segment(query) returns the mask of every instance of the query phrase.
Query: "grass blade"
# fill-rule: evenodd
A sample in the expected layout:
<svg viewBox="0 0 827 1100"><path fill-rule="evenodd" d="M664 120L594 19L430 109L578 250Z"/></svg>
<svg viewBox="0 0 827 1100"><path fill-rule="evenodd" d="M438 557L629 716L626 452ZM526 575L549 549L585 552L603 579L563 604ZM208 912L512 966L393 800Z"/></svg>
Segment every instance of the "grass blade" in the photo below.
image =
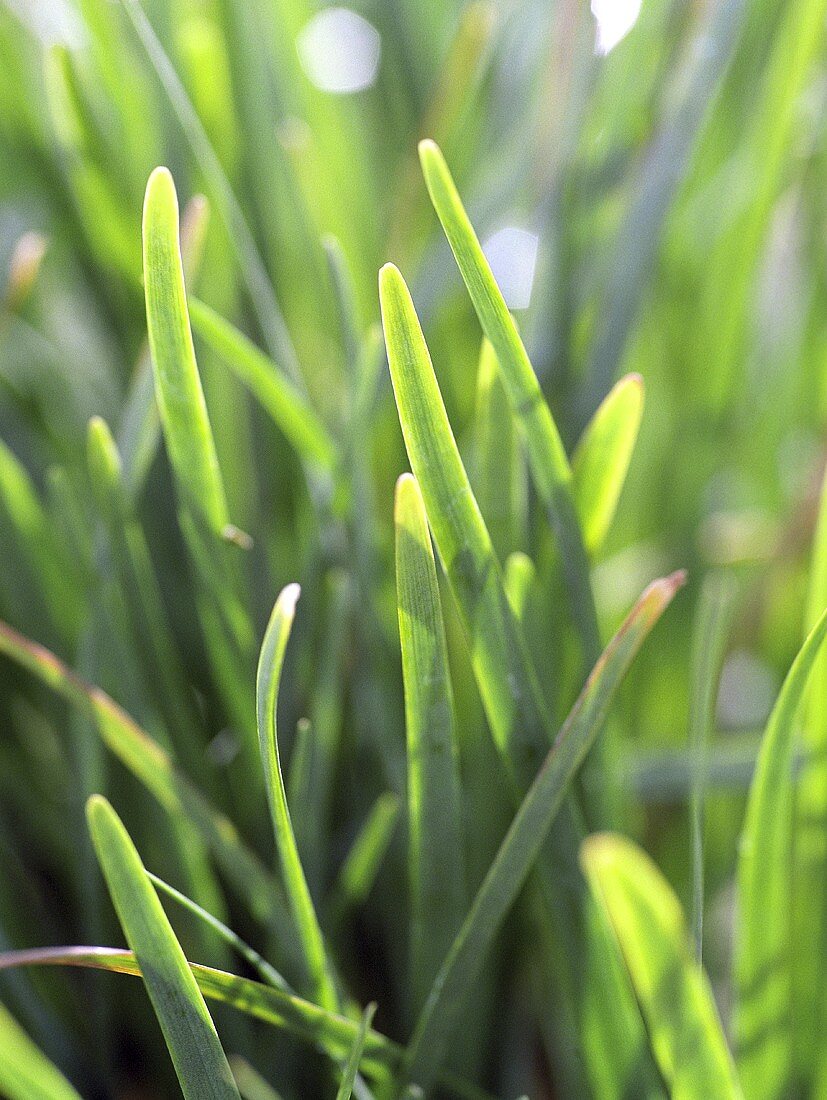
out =
<svg viewBox="0 0 827 1100"><path fill-rule="evenodd" d="M243 1100L282 1100L281 1096L254 1068L250 1063L240 1056L230 1056L230 1064L238 1088Z"/></svg>
<svg viewBox="0 0 827 1100"><path fill-rule="evenodd" d="M399 798L394 792L385 792L377 798L351 846L331 893L330 907L335 920L339 920L364 902L373 886L393 835L399 814Z"/></svg>
<svg viewBox="0 0 827 1100"><path fill-rule="evenodd" d="M291 821L279 757L276 708L282 666L300 590L298 585L292 584L283 589L276 602L262 643L256 682L257 717L260 749L268 801L289 903L293 912L309 977L320 1006L333 1010L338 1005L338 998L329 967L323 937L302 866Z"/></svg>
<svg viewBox="0 0 827 1100"><path fill-rule="evenodd" d="M231 1071L205 1002L155 891L149 882L139 855L119 818L108 802L100 796L93 796L87 807L89 826L96 852L126 937L138 960L145 983L160 1023L185 1097L194 1100L240 1098Z"/></svg>
<svg viewBox="0 0 827 1100"><path fill-rule="evenodd" d="M734 948L735 1005L734 1026L737 1064L747 1096L782 1096L791 1086L791 960L793 955L791 913L794 789L792 767L796 719L812 669L827 634L827 610L809 634L788 673L767 723L749 795L737 866L738 916Z"/></svg>
<svg viewBox="0 0 827 1100"><path fill-rule="evenodd" d="M395 508L397 597L406 715L409 864L411 919L410 961L413 1003L417 1013L460 925L465 906L461 795L453 700L437 575L423 501L414 477L404 474L397 483Z"/></svg>
<svg viewBox="0 0 827 1100"><path fill-rule="evenodd" d="M806 697L806 720L803 724L801 741L803 754L796 795L794 911L794 941L797 946L793 961L796 1014L795 1044L798 1064L806 1075L815 1072L827 1084L827 1055L821 1052L824 983L827 976L823 946L827 941L827 736L827 655L823 650L816 659ZM822 485L820 505L811 558L811 567L805 612L805 629L812 629L827 604L827 475Z"/></svg>
<svg viewBox="0 0 827 1100"><path fill-rule="evenodd" d="M730 577L713 575L706 580L702 590L693 639L689 729L689 749L693 762L690 802L692 842L692 929L698 963L702 963L703 947L704 881L704 790L707 769L706 758L707 745L714 726L714 714L718 683L724 654L735 592Z"/></svg>
<svg viewBox="0 0 827 1100"><path fill-rule="evenodd" d="M336 447L326 428L303 396L289 379L285 378L274 362L231 324L198 299L189 298L189 310L194 331L220 357L256 398L301 457L320 466L328 472L333 472L337 462Z"/></svg>
<svg viewBox="0 0 827 1100"><path fill-rule="evenodd" d="M406 1057L406 1078L426 1089L432 1081L465 999L471 990L495 935L530 872L554 819L563 802L567 788L601 728L615 692L642 643L659 618L684 580L682 573L654 582L644 593L599 660L516 815L437 978L421 1015Z"/></svg>
<svg viewBox="0 0 827 1100"><path fill-rule="evenodd" d="M4 1006L0 1003L0 1090L8 1100L80 1100L80 1095L53 1064L32 1041Z"/></svg>
<svg viewBox="0 0 827 1100"><path fill-rule="evenodd" d="M620 380L602 402L584 431L572 458L572 490L583 534L585 550L592 557L599 551L611 526L637 438L643 412L644 387L641 375L631 374Z"/></svg>
<svg viewBox="0 0 827 1100"><path fill-rule="evenodd" d="M586 665L592 665L600 650L599 637L586 555L572 495L572 472L557 428L512 316L497 285L441 153L434 142L426 140L419 145L423 171L432 202L450 244L485 335L494 348L505 388L526 443L528 460L539 495L554 526L569 587L572 616L580 632Z"/></svg>
<svg viewBox="0 0 827 1100"><path fill-rule="evenodd" d="M595 834L584 843L581 859L595 896L607 914L628 968L648 1030L651 1046L671 1096L706 1097L727 1100L743 1096L707 979L692 957L688 932L677 898L651 860L629 840L612 834Z"/></svg>
<svg viewBox="0 0 827 1100"><path fill-rule="evenodd" d="M364 1010L357 1034L344 1069L340 1085L337 1091L336 1100L350 1100L353 1093L354 1085L364 1051L367 1036L376 1008L376 1003L371 1003Z"/></svg>
<svg viewBox="0 0 827 1100"><path fill-rule="evenodd" d="M147 321L160 417L179 496L181 521L201 589L199 611L212 664L229 715L240 737L255 737L246 683L252 658L252 627L239 595L239 581L225 536L230 521L214 442L196 362L190 327L179 241L178 204L172 176L164 167L154 170L147 185L143 219L144 269ZM252 752L243 754L248 773L252 773Z"/></svg>
<svg viewBox="0 0 827 1100"><path fill-rule="evenodd" d="M270 927L289 954L295 935L282 893L257 856L245 847L229 819L214 809L201 794L174 766L169 756L129 715L101 690L86 683L49 651L23 637L7 625L0 623L0 651L33 674L83 712L91 715L102 740L110 750L152 794L169 815L191 825L200 835L222 871L241 899L247 903L258 920Z"/></svg>

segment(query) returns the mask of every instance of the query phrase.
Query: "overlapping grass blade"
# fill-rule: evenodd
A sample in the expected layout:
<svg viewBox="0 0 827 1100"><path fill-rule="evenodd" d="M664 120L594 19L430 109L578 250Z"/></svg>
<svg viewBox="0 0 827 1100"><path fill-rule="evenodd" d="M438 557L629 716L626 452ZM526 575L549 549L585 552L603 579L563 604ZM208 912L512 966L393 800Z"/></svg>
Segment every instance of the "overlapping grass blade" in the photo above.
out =
<svg viewBox="0 0 827 1100"><path fill-rule="evenodd" d="M281 1096L258 1072L248 1061L240 1056L231 1055L229 1060L236 1083L243 1100L284 1100Z"/></svg>
<svg viewBox="0 0 827 1100"><path fill-rule="evenodd" d="M189 301L190 316L194 331L218 354L255 397L294 447L301 458L317 464L330 473L335 470L337 459L335 446L326 428L303 396L291 381L283 376L277 365L229 322L201 301L191 297Z"/></svg>
<svg viewBox="0 0 827 1100"><path fill-rule="evenodd" d="M259 742L267 796L289 904L293 913L309 978L316 998L321 1006L332 1010L337 1007L338 998L318 920L302 866L290 816L280 762L276 715L277 698L284 657L300 592L299 585L291 584L281 592L276 602L262 643L256 682L256 696Z"/></svg>
<svg viewBox="0 0 827 1100"><path fill-rule="evenodd" d="M354 1089L354 1085L364 1051L366 1039L377 1007L375 1003L370 1003L365 1009L361 1019L358 1032L343 1070L342 1077L336 1096L336 1100L350 1100Z"/></svg>
<svg viewBox="0 0 827 1100"><path fill-rule="evenodd" d="M161 422L179 496L181 522L198 578L200 591L199 611L213 667L229 715L240 738L255 738L247 683L252 661L252 627L240 597L237 569L225 537L229 522L225 495L192 342L180 250L177 199L171 175L165 168L155 169L147 185L143 220L145 289L148 332ZM248 775L253 774L252 739L241 756Z"/></svg>
<svg viewBox="0 0 827 1100"><path fill-rule="evenodd" d="M83 712L94 718L96 728L107 747L150 792L168 814L195 829L211 852L224 875L258 920L270 927L292 962L295 933L282 892L256 855L245 847L229 819L215 810L189 780L176 770L167 753L104 692L86 683L46 649L24 638L6 624L0 624L0 651L33 674Z"/></svg>
<svg viewBox="0 0 827 1100"><path fill-rule="evenodd" d="M80 1100L80 1095L58 1069L39 1049L4 1006L0 1003L0 1090L8 1100Z"/></svg>
<svg viewBox="0 0 827 1100"><path fill-rule="evenodd" d="M806 1075L814 1074L827 1084L827 1054L821 1053L824 984L827 979L824 950L827 939L827 654L823 650L816 659L805 699L805 718L801 733L802 758L796 793L794 908L794 997L796 1009L794 1044L799 1070ZM826 476L821 489L821 498L810 563L810 574L805 613L805 628L812 629L827 604L827 480Z"/></svg>
<svg viewBox="0 0 827 1100"><path fill-rule="evenodd" d="M632 980L647 1027L650 1043L670 1096L705 1097L732 1100L743 1095L721 1025L708 980L692 956L690 938L678 900L651 860L634 843L614 834L594 834L584 842L581 859L596 899L606 911Z"/></svg>
<svg viewBox="0 0 827 1100"><path fill-rule="evenodd" d="M189 967L204 997L229 1005L242 1012L285 1031L322 1050L339 1064L351 1054L360 1032L360 1023L350 1018L332 1013L311 1002L255 981L191 962ZM24 966L52 965L85 967L140 977L141 969L133 952L116 948L72 946L0 953L0 970ZM402 1061L402 1048L370 1027L365 1036L361 1064L363 1073L384 1077L388 1070L397 1071ZM471 1100L493 1100L488 1093L452 1075L441 1075L438 1082L448 1093Z"/></svg>
<svg viewBox="0 0 827 1100"><path fill-rule="evenodd" d="M410 976L414 1009L417 1013L460 925L465 908L461 794L453 698L437 577L423 500L414 477L404 474L397 483L395 508L397 599L406 717L409 872L411 914L410 933Z"/></svg>
<svg viewBox="0 0 827 1100"><path fill-rule="evenodd" d="M745 1093L751 1097L779 1097L786 1094L792 1084L792 914L791 910L794 794L792 767L796 722L807 683L827 634L827 611L822 612L789 670L767 724L748 800L737 869L737 921L734 946L735 1003L733 1012L736 1058Z"/></svg>
<svg viewBox="0 0 827 1100"><path fill-rule="evenodd" d="M559 433L516 326L492 273L441 153L433 141L425 140L420 145L420 156L424 175L433 204L449 242L483 330L494 349L504 385L526 444L528 460L539 495L554 526L569 587L571 614L580 632L586 665L592 664L601 650L586 555L572 495L572 472Z"/></svg>
<svg viewBox="0 0 827 1100"><path fill-rule="evenodd" d="M149 881L139 855L122 823L109 803L100 796L93 796L87 807L90 832L115 907L128 942L134 952L166 1041L184 1095L190 1100L240 1098L228 1063L202 995L156 893Z"/></svg>
<svg viewBox="0 0 827 1100"><path fill-rule="evenodd" d="M442 967L418 1021L406 1058L406 1077L426 1089L434 1077L461 1010L502 921L527 878L571 782L600 729L614 695L636 653L684 580L680 574L654 582L644 593L605 650L558 735L518 811Z"/></svg>
<svg viewBox="0 0 827 1100"><path fill-rule="evenodd" d="M632 456L643 413L644 385L640 375L628 375L617 383L598 408L585 430L572 456L572 491L581 526L585 550L592 557L599 551L611 526Z"/></svg>
<svg viewBox="0 0 827 1100"><path fill-rule="evenodd" d="M458 605L468 641L474 673L492 735L502 755L515 807L532 781L555 734L522 633L508 601L500 568L456 446L414 306L402 276L389 264L380 274L380 295L389 361L399 416L411 466L421 490L431 530ZM585 989L574 961L588 950L583 937L588 931L582 915L589 898L577 866L577 852L584 830L578 807L572 801L555 831L553 856L541 861L541 877L550 937L564 946L549 959L561 997L558 1012L569 1049L576 1040L577 1000L592 996L592 988ZM616 982L618 964L597 951L590 954L606 964L595 988L611 988L618 999L610 1008L602 991L594 1003L596 1027L605 1029L605 1049L616 1062L615 1080L620 1091L625 1087L625 1072L636 1063L642 1039L639 1015L630 994ZM560 875L560 864L571 870Z"/></svg>

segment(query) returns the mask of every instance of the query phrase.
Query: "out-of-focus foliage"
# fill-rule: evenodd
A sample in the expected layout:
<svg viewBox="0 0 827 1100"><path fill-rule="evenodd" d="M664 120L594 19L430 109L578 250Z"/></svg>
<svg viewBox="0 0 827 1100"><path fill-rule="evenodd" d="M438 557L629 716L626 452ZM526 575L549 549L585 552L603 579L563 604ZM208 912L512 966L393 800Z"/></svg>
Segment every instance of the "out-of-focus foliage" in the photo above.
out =
<svg viewBox="0 0 827 1100"><path fill-rule="evenodd" d="M641 0L592 4L575 0L364 0L348 8L309 0L0 0L0 551L0 998L0 1089L12 1097L167 1095L196 1090L203 1051L218 1095L244 1095L392 1097L408 1082L457 1096L710 1096L818 1096L827 1090L823 998L827 966L827 659L820 647L827 590L827 496L822 489L827 415L827 128L824 123L827 0ZM634 603L652 580L686 568L690 581L655 628L677 581ZM93 968L136 974L140 966L174 1058L169 1057L142 985ZM175 932L160 917L144 867L186 896L159 889ZM78 962L85 970L20 968L20 961ZM609 24L628 9L633 26L615 44Z"/></svg>

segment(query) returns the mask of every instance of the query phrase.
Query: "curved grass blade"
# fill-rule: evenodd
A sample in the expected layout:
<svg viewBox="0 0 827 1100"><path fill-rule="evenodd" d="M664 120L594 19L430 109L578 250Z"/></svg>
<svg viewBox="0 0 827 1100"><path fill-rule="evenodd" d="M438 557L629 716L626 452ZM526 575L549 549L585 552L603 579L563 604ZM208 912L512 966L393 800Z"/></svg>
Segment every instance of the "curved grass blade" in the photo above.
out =
<svg viewBox="0 0 827 1100"><path fill-rule="evenodd" d="M298 585L290 584L282 591L276 601L262 644L256 680L256 696L259 742L267 795L277 847L281 861L288 900L293 912L306 966L316 999L322 1007L333 1010L338 1006L338 998L327 957L324 941L302 866L291 821L279 758L276 708L281 672L300 589Z"/></svg>
<svg viewBox="0 0 827 1100"><path fill-rule="evenodd" d="M285 992L293 992L281 974L277 971L257 952L224 923L193 900L151 872L147 871L147 876L154 886L213 930L222 941L232 948L256 971L263 982Z"/></svg>
<svg viewBox="0 0 827 1100"><path fill-rule="evenodd" d="M421 490L434 539L457 602L469 646L474 673L493 738L502 756L515 808L534 778L555 734L521 630L510 605L497 559L456 446L416 313L404 280L391 264L380 273L380 295L390 369L401 426L411 466ZM619 1090L624 1087L626 1068L637 1063L642 1041L640 1018L630 993L614 981L621 961L600 971L601 981L585 989L575 960L585 955L602 960L606 953L593 951L585 938L588 934L583 908L590 900L576 861L584 830L578 806L571 799L563 820L554 827L553 843L540 866L548 934L561 948L549 959L558 993L557 1012L566 1048L573 1054L577 1043L578 1001L600 991L594 1002L595 1014L605 1037L604 1049L611 1057ZM618 1003L609 1005L602 990L612 988ZM582 1073L578 1073L571 1086L583 1089ZM572 872L561 876L561 863Z"/></svg>
<svg viewBox="0 0 827 1100"><path fill-rule="evenodd" d="M188 963L189 967L204 997L222 1003L284 1031L318 1048L340 1065L352 1052L360 1031L360 1024L352 1019L326 1011L314 1003L255 981L198 964ZM26 966L51 965L84 967L140 977L141 969L133 952L117 948L73 946L14 951L0 954L0 970ZM388 1071L395 1072L401 1063L402 1051L398 1045L370 1027L366 1032L361 1062L362 1073L384 1078ZM445 1091L468 1100L493 1100L489 1094L452 1075L446 1074L439 1078L440 1085Z"/></svg>
<svg viewBox="0 0 827 1100"><path fill-rule="evenodd" d="M231 1055L229 1059L232 1071L238 1088L243 1100L283 1100L282 1096L269 1084L247 1060L237 1055Z"/></svg>
<svg viewBox="0 0 827 1100"><path fill-rule="evenodd" d="M453 699L437 577L423 500L414 477L408 474L397 481L395 506L397 597L406 715L409 870L411 916L410 967L414 1011L418 1012L460 925L465 908L461 794Z"/></svg>
<svg viewBox="0 0 827 1100"><path fill-rule="evenodd" d="M350 1100L354 1089L354 1085L364 1051L366 1039L377 1007L375 1003L370 1003L365 1009L360 1023L358 1032L344 1068L341 1081L336 1096L336 1100Z"/></svg>
<svg viewBox="0 0 827 1100"><path fill-rule="evenodd" d="M0 1003L0 1091L9 1100L81 1100L80 1095L47 1057L39 1049L4 1006Z"/></svg>
<svg viewBox="0 0 827 1100"><path fill-rule="evenodd" d="M805 716L801 738L803 754L796 793L794 909L794 941L797 946L793 959L796 1018L794 1041L799 1069L807 1076L815 1072L824 1083L823 1095L827 1095L827 1052L822 1051L823 997L827 972L824 945L827 941L827 654L823 650L816 659L805 702ZM805 616L806 630L813 628L827 603L827 479L825 475L813 544Z"/></svg>
<svg viewBox="0 0 827 1100"><path fill-rule="evenodd" d="M689 730L689 748L692 758L692 779L690 795L690 810L692 841L692 929L698 963L702 963L703 951L704 879L704 789L707 769L706 760L707 744L714 725L714 712L719 677L724 654L735 592L731 578L725 575L707 577L702 590L693 638Z"/></svg>
<svg viewBox="0 0 827 1100"><path fill-rule="evenodd" d="M202 995L156 893L149 881L139 855L122 823L109 803L101 796L93 796L87 806L89 826L96 852L125 935L138 961L149 995L158 1018L185 1097L193 1099L240 1100L230 1068Z"/></svg>
<svg viewBox="0 0 827 1100"><path fill-rule="evenodd" d="M595 834L585 841L580 858L594 894L608 916L634 986L649 1035L651 1047L671 1096L702 1097L718 1100L733 1100L743 1095L725 1039L708 980L691 955L689 935L677 897L647 855L625 838L611 834Z"/></svg>
<svg viewBox="0 0 827 1100"><path fill-rule="evenodd" d="M93 716L95 727L106 746L151 793L170 816L195 829L211 852L224 875L258 920L272 929L280 944L289 954L295 942L295 933L281 890L256 856L245 847L229 819L215 810L197 789L174 766L169 756L129 715L101 690L86 683L49 651L23 637L6 624L0 623L0 651L33 674L83 712Z"/></svg>
<svg viewBox="0 0 827 1100"><path fill-rule="evenodd" d="M465 1000L472 988L498 929L527 878L571 782L605 720L612 698L642 643L684 581L682 573L654 582L643 594L599 660L556 739L518 811L442 967L418 1021L406 1058L405 1078L426 1090L433 1080Z"/></svg>
<svg viewBox="0 0 827 1100"><path fill-rule="evenodd" d="M171 62L137 0L121 0L179 121L188 142L210 188L212 200L224 223L230 244L235 250L257 319L271 352L284 367L297 385L301 385L302 377L295 350L272 288L252 235L220 162Z"/></svg>
<svg viewBox="0 0 827 1100"><path fill-rule="evenodd" d="M554 527L569 588L571 613L580 633L586 665L592 666L600 651L599 636L586 554L572 495L572 472L557 428L516 326L492 273L440 150L433 141L425 140L419 146L422 169L431 199L450 245L483 330L495 351L504 385L526 444L528 460L539 495Z"/></svg>
<svg viewBox="0 0 827 1100"><path fill-rule="evenodd" d="M813 628L790 668L768 721L749 794L737 869L738 920L734 946L735 1002L733 1018L737 1064L746 1095L753 1097L780 1097L791 1087L792 1057L792 914L791 909L794 787L792 769L796 720L810 674L827 634L827 610Z"/></svg>
<svg viewBox="0 0 827 1100"><path fill-rule="evenodd" d="M226 708L239 736L254 738L252 715L246 685L252 659L252 627L240 596L239 578L225 536L229 523L225 494L192 342L180 248L177 198L171 174L164 167L154 170L147 184L143 221L144 272L147 321L159 410L169 457L179 494L181 522L200 586L199 611L211 660ZM241 758L249 775L252 771L252 751Z"/></svg>
<svg viewBox="0 0 827 1100"><path fill-rule="evenodd" d="M632 374L620 380L602 402L584 431L572 458L572 491L582 530L585 549L592 558L601 547L610 528L632 456L642 417L644 400L644 384L640 375Z"/></svg>
<svg viewBox="0 0 827 1100"><path fill-rule="evenodd" d="M230 323L201 301L191 297L188 302L193 331L219 355L259 402L301 457L332 473L336 469L337 457L335 445L324 425L292 382L283 376L275 363Z"/></svg>

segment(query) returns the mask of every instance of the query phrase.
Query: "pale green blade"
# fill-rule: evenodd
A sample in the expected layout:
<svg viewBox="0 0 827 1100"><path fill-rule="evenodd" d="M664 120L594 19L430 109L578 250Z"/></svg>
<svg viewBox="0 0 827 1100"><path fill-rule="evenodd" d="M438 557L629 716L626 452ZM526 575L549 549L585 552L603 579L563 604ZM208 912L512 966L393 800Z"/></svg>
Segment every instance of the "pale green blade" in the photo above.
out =
<svg viewBox="0 0 827 1100"><path fill-rule="evenodd" d="M87 807L89 826L97 855L124 932L140 966L149 995L158 1018L184 1095L193 1100L239 1098L239 1094L215 1028L195 979L156 893L149 881L139 855L122 823L109 803L102 796L93 796Z"/></svg>
<svg viewBox="0 0 827 1100"><path fill-rule="evenodd" d="M600 646L587 560L572 494L572 472L557 428L512 316L498 287L439 148L432 140L420 142L420 159L431 199L449 242L483 330L494 349L506 390L526 444L528 460L539 495L554 526L569 587L571 612L580 632L586 663L591 665L599 652Z"/></svg>
<svg viewBox="0 0 827 1100"><path fill-rule="evenodd" d="M406 1078L426 1089L433 1080L460 1013L482 967L495 936L531 870L573 778L602 726L614 695L639 648L684 581L682 573L654 582L644 593L602 655L558 735L504 839L433 987L418 1021L407 1055Z"/></svg>
<svg viewBox="0 0 827 1100"><path fill-rule="evenodd" d="M429 530L419 487L412 475L403 475L397 483L395 508L397 599L404 687L407 761L409 873L411 913L410 954L413 1011L418 1012L460 925L465 909L461 793L453 698L438 583Z"/></svg>
<svg viewBox="0 0 827 1100"><path fill-rule="evenodd" d="M46 1056L39 1049L4 1006L0 1003L0 1092L9 1100L80 1100L80 1095Z"/></svg>
<svg viewBox="0 0 827 1100"><path fill-rule="evenodd" d="M706 976L693 958L691 941L680 906L670 886L648 857L630 841L612 834L595 834L585 841L580 859L595 896L607 914L629 972L647 1028L652 1049L671 1096L729 1100L743 1096Z"/></svg>
<svg viewBox="0 0 827 1100"><path fill-rule="evenodd" d="M573 493L587 553L592 557L599 551L611 526L628 470L641 422L644 402L644 384L640 375L628 375L617 383L598 408L585 430L572 456Z"/></svg>
<svg viewBox="0 0 827 1100"><path fill-rule="evenodd" d="M385 792L377 798L360 828L343 863L335 884L331 891L330 907L334 920L338 920L363 903L371 891L382 864L396 827L400 809L399 798L394 792Z"/></svg>
<svg viewBox="0 0 827 1100"><path fill-rule="evenodd" d="M204 521L209 529L220 535L228 523L226 503L212 434L192 342L179 240L178 204L172 177L166 168L158 168L151 175L147 185L143 221L144 275L148 332L156 383L156 393L168 454L185 507Z"/></svg>
<svg viewBox="0 0 827 1100"><path fill-rule="evenodd" d="M362 1057L368 1032L377 1007L375 1003L371 1003L365 1008L356 1037L344 1068L341 1081L336 1096L336 1100L350 1100Z"/></svg>
<svg viewBox="0 0 827 1100"><path fill-rule="evenodd" d="M804 1073L818 1075L827 1087L827 1053L822 1050L822 1023L825 1018L823 1006L827 969L824 946L827 942L827 653L822 651L817 658L806 694L801 743L803 757L798 775L796 798L794 908L794 941L797 946L793 959L796 1024L794 1039L799 1069ZM809 583L805 613L805 628L812 629L827 604L827 480L826 476L821 489L821 498L811 557Z"/></svg>
<svg viewBox="0 0 827 1100"><path fill-rule="evenodd" d="M191 297L189 303L191 321L196 334L222 358L233 373L240 379L271 417L302 458L314 462L330 472L335 469L337 458L335 445L324 425L294 384L282 374L275 363L229 322L199 300Z"/></svg>
<svg viewBox="0 0 827 1100"><path fill-rule="evenodd" d="M246 1059L237 1055L231 1055L229 1059L232 1071L243 1100L282 1100L281 1096L258 1072Z"/></svg>
<svg viewBox="0 0 827 1100"><path fill-rule="evenodd" d="M794 784L792 767L797 717L808 680L827 633L827 610L814 626L789 671L767 724L748 800L737 869L737 921L734 940L735 1001L733 1018L737 1062L746 1095L753 1098L784 1096L792 1085L792 883Z"/></svg>
<svg viewBox="0 0 827 1100"><path fill-rule="evenodd" d="M320 1005L331 1010L337 1008L338 998L327 958L324 941L299 855L289 811L280 762L276 716L277 697L283 663L300 589L298 585L290 584L281 592L275 604L262 644L256 680L257 717L260 749L268 801L289 903L293 912L311 985Z"/></svg>

